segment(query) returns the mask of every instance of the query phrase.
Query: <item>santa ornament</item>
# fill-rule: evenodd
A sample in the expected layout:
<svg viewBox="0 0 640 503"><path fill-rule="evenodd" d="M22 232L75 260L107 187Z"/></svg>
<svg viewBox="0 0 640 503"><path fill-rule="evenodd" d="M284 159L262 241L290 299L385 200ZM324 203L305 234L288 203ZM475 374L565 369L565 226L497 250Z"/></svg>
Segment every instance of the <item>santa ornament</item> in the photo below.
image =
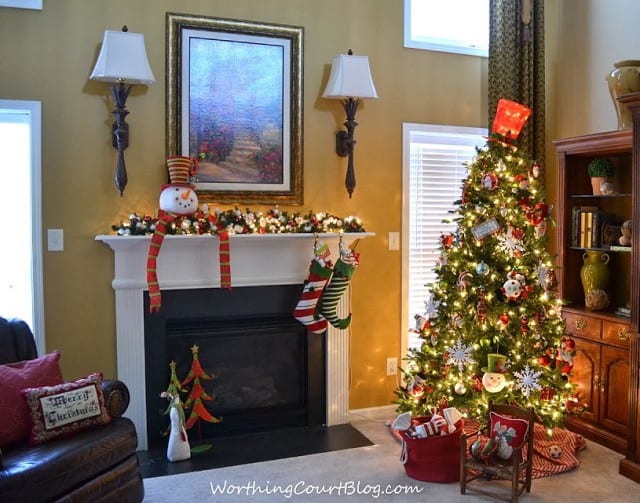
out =
<svg viewBox="0 0 640 503"><path fill-rule="evenodd" d="M161 297L157 274L157 257L168 229L175 221L177 216L188 216L194 214L198 208L198 200L195 190L195 186L189 183L189 178L195 171L196 165L191 158L184 156L168 157L166 162L168 168L170 183L162 186L159 202L158 220L150 242L147 260L147 278L149 297L149 312L159 312L161 307Z"/></svg>

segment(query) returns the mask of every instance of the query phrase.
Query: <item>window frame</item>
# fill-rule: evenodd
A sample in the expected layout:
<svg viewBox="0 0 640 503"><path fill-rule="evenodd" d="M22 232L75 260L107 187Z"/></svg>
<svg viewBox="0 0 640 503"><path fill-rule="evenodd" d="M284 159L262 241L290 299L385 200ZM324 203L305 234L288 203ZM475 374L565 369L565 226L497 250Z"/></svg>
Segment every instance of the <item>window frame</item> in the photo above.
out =
<svg viewBox="0 0 640 503"><path fill-rule="evenodd" d="M412 302L409 296L410 272L409 267L410 263L411 223L411 155L412 135L416 133L437 134L465 135L478 136L473 145L480 147L485 145L488 132L487 128L462 126L455 126L413 123L403 123L402 128L402 251L401 310L401 357L407 357L410 342L409 329L415 325L410 322L417 313L411 311ZM461 194L455 198L461 198Z"/></svg>
<svg viewBox="0 0 640 503"><path fill-rule="evenodd" d="M30 158L31 180L30 188L31 206L31 233L32 255L31 273L33 310L32 315L32 324L31 328L35 339L38 354L44 354L46 349L45 342L44 303L43 268L42 221L41 128L41 101L0 99L0 110L12 113L19 113L28 116L28 122L30 126Z"/></svg>
<svg viewBox="0 0 640 503"><path fill-rule="evenodd" d="M442 39L418 37L412 30L412 18L413 14L412 7L412 3L419 0L404 0L404 47L409 48L474 56L487 58L489 50L489 20L487 17L487 47L478 47L462 43L459 39L451 39L451 43L445 43ZM448 6L455 9L455 2L449 2Z"/></svg>

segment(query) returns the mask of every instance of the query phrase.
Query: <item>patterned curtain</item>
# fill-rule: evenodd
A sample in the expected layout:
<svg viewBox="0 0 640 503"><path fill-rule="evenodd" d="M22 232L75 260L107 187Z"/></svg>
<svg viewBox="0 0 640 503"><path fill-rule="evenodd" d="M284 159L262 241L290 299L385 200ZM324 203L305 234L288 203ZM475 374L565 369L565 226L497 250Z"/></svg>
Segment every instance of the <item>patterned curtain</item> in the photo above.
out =
<svg viewBox="0 0 640 503"><path fill-rule="evenodd" d="M491 129L496 110L497 103L500 98L505 98L521 103L532 109L532 113L521 133L516 144L526 152L527 156L537 161L541 168L541 177L544 172L545 138L545 84L544 61L544 0L490 0L490 30L488 72L489 129Z"/></svg>

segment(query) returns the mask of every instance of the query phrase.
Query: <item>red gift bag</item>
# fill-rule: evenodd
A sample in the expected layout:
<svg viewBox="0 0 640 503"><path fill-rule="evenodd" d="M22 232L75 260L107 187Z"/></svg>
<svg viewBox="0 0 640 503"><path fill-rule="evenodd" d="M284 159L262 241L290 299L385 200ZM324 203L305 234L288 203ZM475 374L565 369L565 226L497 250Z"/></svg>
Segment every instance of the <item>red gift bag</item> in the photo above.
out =
<svg viewBox="0 0 640 503"><path fill-rule="evenodd" d="M417 480L431 482L454 482L459 481L460 473L460 438L463 432L464 420L456 422L456 430L452 433L446 435L423 438L413 438L407 435L405 431L400 432L402 443L401 460L408 476ZM414 420L423 423L430 421L431 416L416 417Z"/></svg>

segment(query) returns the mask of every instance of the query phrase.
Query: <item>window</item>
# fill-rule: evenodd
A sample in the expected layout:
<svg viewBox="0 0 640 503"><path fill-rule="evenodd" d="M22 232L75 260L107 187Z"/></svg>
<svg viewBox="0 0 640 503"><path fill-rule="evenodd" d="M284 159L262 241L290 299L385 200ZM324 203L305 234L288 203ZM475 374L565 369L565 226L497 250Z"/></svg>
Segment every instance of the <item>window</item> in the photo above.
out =
<svg viewBox="0 0 640 503"><path fill-rule="evenodd" d="M5 190L0 202L0 212L10 219L11 232L5 233L0 252L0 317L24 319L34 331L39 354L44 354L44 336L41 221L40 130L40 102L28 101L0 100L0 154L3 160L1 170Z"/></svg>
<svg viewBox="0 0 640 503"><path fill-rule="evenodd" d="M482 128L458 127L404 123L403 128L403 240L402 303L403 321L407 329L415 325L414 315L424 312L424 303L428 295L428 285L436 280L434 269L439 257L440 235L455 230L455 223L442 222L453 215L449 212L455 208L453 203L461 197L462 182L466 176L466 163L475 157L477 148L486 144L487 130ZM409 332L409 337L403 337L402 351L404 356L408 347L419 346L418 336Z"/></svg>
<svg viewBox="0 0 640 503"><path fill-rule="evenodd" d="M404 46L414 48L487 57L489 44L489 0L404 0Z"/></svg>

